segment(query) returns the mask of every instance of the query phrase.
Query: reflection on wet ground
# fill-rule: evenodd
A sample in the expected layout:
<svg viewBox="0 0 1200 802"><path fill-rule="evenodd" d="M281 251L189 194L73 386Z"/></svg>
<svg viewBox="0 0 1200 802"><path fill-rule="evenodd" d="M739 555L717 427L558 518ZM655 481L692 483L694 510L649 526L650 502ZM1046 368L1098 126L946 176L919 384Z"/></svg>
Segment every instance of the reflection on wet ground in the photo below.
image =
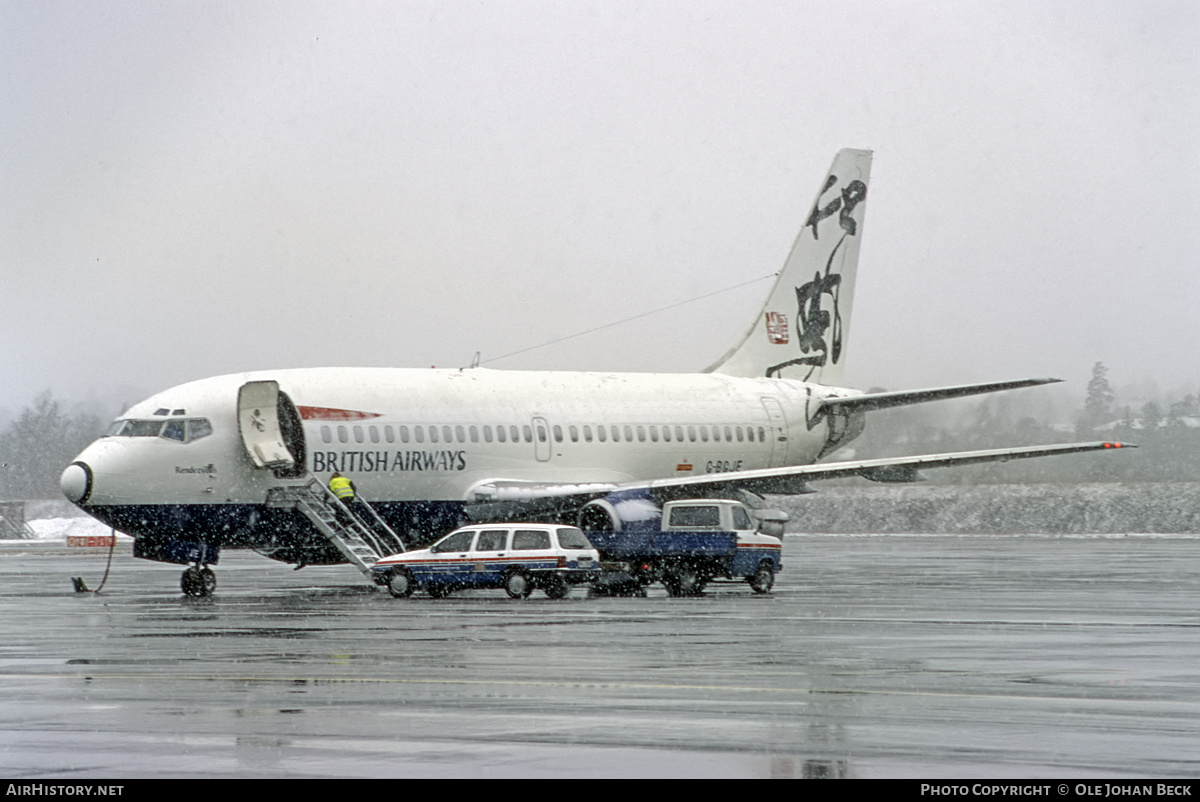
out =
<svg viewBox="0 0 1200 802"><path fill-rule="evenodd" d="M364 584L349 567L293 570L250 554L223 554L214 598L190 599L178 592L178 569L118 555L103 594L74 594L70 576L98 584L108 552L8 543L0 548L0 772L12 778L250 776L429 776L1062 777L1200 776L1200 615L1195 606L1200 579L1200 537L883 536L788 536L784 570L770 596L755 596L744 584L712 585L701 599L672 599L656 588L643 598L510 599L497 590L399 601Z"/></svg>

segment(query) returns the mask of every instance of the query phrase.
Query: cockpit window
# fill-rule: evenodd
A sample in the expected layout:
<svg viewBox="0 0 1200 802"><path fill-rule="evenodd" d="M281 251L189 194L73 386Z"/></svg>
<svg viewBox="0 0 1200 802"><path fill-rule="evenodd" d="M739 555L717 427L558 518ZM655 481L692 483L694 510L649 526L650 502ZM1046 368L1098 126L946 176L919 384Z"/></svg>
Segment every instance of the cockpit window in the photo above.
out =
<svg viewBox="0 0 1200 802"><path fill-rule="evenodd" d="M108 437L154 437L158 436L179 442L190 442L212 434L213 430L210 422L206 419L171 419L167 420L157 419L119 419L112 422L103 436Z"/></svg>
<svg viewBox="0 0 1200 802"><path fill-rule="evenodd" d="M181 442L185 442L185 420L174 419L166 422L162 432L163 437Z"/></svg>
<svg viewBox="0 0 1200 802"><path fill-rule="evenodd" d="M165 422L161 420L129 420L120 433L120 436L135 437L153 437L159 435Z"/></svg>
<svg viewBox="0 0 1200 802"><path fill-rule="evenodd" d="M212 434L213 430L211 424L207 419L190 419L188 422L188 440L193 441Z"/></svg>

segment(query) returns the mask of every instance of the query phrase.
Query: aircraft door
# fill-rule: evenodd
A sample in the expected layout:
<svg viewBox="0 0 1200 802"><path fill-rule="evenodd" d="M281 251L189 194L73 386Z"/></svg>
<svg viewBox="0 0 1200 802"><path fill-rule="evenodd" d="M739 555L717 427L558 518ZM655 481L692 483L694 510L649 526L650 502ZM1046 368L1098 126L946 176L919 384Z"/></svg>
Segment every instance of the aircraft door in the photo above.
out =
<svg viewBox="0 0 1200 802"><path fill-rule="evenodd" d="M273 469L284 475L294 475L303 470L305 450L302 426L297 410L286 394L280 392L278 383L274 381L247 382L238 391L238 422L243 444L248 455L257 467Z"/></svg>
<svg viewBox="0 0 1200 802"><path fill-rule="evenodd" d="M532 420L535 455L538 461L547 461L550 459L552 446L550 438L550 428L545 418L536 415Z"/></svg>
<svg viewBox="0 0 1200 802"><path fill-rule="evenodd" d="M774 397L762 396L761 400L770 424L769 428L770 432L769 436L771 447L770 467L778 467L786 464L788 445L788 432L786 418L780 402Z"/></svg>

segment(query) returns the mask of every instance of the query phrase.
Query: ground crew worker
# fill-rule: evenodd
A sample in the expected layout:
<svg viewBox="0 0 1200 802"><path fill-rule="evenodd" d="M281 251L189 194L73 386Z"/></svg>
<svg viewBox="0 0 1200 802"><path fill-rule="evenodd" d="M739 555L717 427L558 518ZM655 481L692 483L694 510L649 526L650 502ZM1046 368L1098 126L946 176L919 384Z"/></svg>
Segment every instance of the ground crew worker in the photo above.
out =
<svg viewBox="0 0 1200 802"><path fill-rule="evenodd" d="M338 472L335 472L329 481L329 489L335 496L347 506L354 501L356 494L356 489L353 483L347 478Z"/></svg>

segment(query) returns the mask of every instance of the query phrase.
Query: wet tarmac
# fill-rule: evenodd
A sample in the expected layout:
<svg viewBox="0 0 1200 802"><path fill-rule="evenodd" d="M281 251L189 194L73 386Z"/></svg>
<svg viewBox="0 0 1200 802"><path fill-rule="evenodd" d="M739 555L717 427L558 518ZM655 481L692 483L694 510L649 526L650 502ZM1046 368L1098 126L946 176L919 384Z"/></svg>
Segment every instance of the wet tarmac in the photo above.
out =
<svg viewBox="0 0 1200 802"><path fill-rule="evenodd" d="M179 593L179 568L133 560L124 542L102 594L75 594L71 576L99 585L108 550L9 542L0 545L0 774L14 780L161 777L788 777L1087 778L1200 777L1200 536L890 536L789 536L774 593L759 597L742 584L714 585L700 598L674 600L655 587L646 598L590 598L578 588L567 600L510 600L499 590L397 600L367 585L348 566L294 570L249 553L222 554L215 597L194 600Z"/></svg>

